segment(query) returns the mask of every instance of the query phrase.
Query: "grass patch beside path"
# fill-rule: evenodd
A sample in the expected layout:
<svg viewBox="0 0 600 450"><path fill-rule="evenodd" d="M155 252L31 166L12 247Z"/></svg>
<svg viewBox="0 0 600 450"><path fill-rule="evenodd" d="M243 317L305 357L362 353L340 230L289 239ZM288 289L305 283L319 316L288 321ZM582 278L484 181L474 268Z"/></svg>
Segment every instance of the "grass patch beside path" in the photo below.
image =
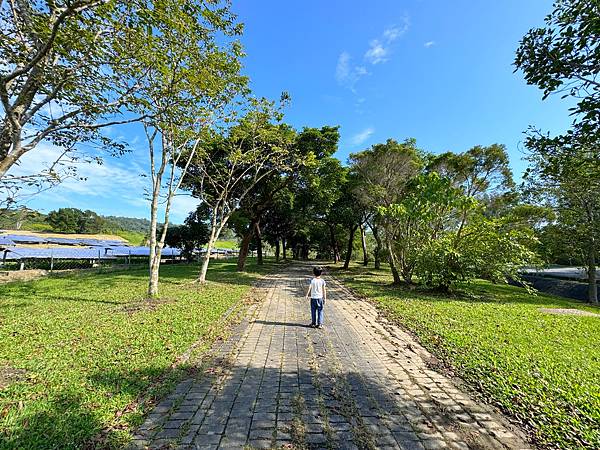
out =
<svg viewBox="0 0 600 450"><path fill-rule="evenodd" d="M462 377L492 402L509 412L532 431L537 441L549 448L578 449L600 448L600 318L569 315L553 315L540 312L540 308L575 308L599 313L598 309L580 303L542 294L535 296L528 294L524 289L479 281L471 287L472 294L468 297L451 297L391 286L392 279L387 270L376 271L371 268L354 267L349 271L333 272L347 285L359 293L374 300L376 305L419 337L424 346L455 368Z"/></svg>
<svg viewBox="0 0 600 450"><path fill-rule="evenodd" d="M106 427L112 427L108 439L110 446L118 447L127 440L127 429L140 423L144 411L136 409L120 416L120 411L143 394L158 379L167 376L167 381L174 382L177 375L169 367L193 343L204 337L206 344L198 351L206 351L216 336L212 328L227 310L249 291L251 284L260 274L274 268L268 261L260 270L252 264L246 273L235 273L235 261L213 261L208 272L209 283L202 287L189 283L197 276L198 265L177 265L161 267L161 299L155 307L148 307L144 301L147 279L146 270L47 278L27 283L19 282L0 285L0 448L52 448L71 449L94 446L89 441Z"/></svg>

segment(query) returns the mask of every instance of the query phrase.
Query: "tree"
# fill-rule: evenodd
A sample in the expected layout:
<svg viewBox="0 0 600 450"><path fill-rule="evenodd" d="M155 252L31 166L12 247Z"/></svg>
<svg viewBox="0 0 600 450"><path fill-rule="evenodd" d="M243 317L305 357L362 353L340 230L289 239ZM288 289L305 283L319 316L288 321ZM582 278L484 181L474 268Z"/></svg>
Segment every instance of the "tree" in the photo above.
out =
<svg viewBox="0 0 600 450"><path fill-rule="evenodd" d="M100 134L100 129L109 125L137 121L139 117L121 115L123 105L127 103L137 85L123 85L120 78L122 69L135 63L129 52L119 45L129 22L122 20L122 8L128 2L92 0L39 2L26 0L0 2L0 102L2 106L0 118L0 189L14 201L16 191L27 185L42 189L43 183L56 184L66 177L74 176L74 162L94 159L83 157L77 150L77 144L83 142L98 144L116 153L123 152L123 146ZM7 173L24 155L38 147L41 142L49 142L59 150L53 161L47 161L47 168L38 174L12 175Z"/></svg>
<svg viewBox="0 0 600 450"><path fill-rule="evenodd" d="M181 248L182 254L188 261L192 261L195 252L208 242L208 237L209 233L208 226L206 222L207 214L206 208L201 205L195 211L191 212L185 220L183 225L176 226L168 228L165 239L165 244L171 247Z"/></svg>
<svg viewBox="0 0 600 450"><path fill-rule="evenodd" d="M198 281L204 284L213 246L233 213L261 180L277 172L286 170L291 143L289 127L281 123L282 116L280 110L275 108L273 103L263 100L251 102L249 111L228 129L224 135L213 132L209 133L200 150L196 152L185 178L185 186L209 208L210 232L205 255L199 272ZM283 95L282 102L287 101L287 96Z"/></svg>
<svg viewBox="0 0 600 450"><path fill-rule="evenodd" d="M79 229L81 219L83 214L81 210L74 208L61 208L55 211L51 211L46 217L46 221L55 231L67 233L77 233Z"/></svg>
<svg viewBox="0 0 600 450"><path fill-rule="evenodd" d="M597 21L600 16L600 3L592 0L556 0L553 5L553 10L545 19L545 26L529 30L519 43L514 63L516 68L522 70L527 83L538 86L543 91L543 99L554 93L561 93L565 97L573 97L578 103L572 110L579 122L576 126L582 134L597 142L600 140L600 83L598 76L600 65L600 28Z"/></svg>
<svg viewBox="0 0 600 450"><path fill-rule="evenodd" d="M339 225L338 217L336 215L335 205L342 195L343 191L341 187L345 184L348 171L347 168L343 167L338 159L333 157L326 157L320 160L314 173L309 177L306 188L300 192L297 201L300 205L304 205L307 214L315 220L325 224L329 240L329 246L334 264L341 260L341 250L340 239L338 231Z"/></svg>
<svg viewBox="0 0 600 450"><path fill-rule="evenodd" d="M348 238L346 248L343 268L348 269L352 257L355 234L362 224L363 210L355 195L355 187L357 183L357 177L350 171L339 186L341 192L340 196L331 208L331 213L329 216L329 222L338 224L345 229Z"/></svg>
<svg viewBox="0 0 600 450"><path fill-rule="evenodd" d="M144 117L143 124L148 146L150 163L149 174L151 183L150 196L150 226L149 239L150 253L148 297L158 297L159 268L169 224L171 203L181 184L203 138L212 124L223 119L232 100L245 86L246 79L239 75L241 50L238 44L227 40L240 32L228 7L221 2L206 3L201 1L167 0L153 3L146 13L130 16L129 42L139 43L138 64L128 69L124 75L132 80L130 84L141 83L129 107L136 113ZM161 202L164 206L163 230L158 235L158 209Z"/></svg>
<svg viewBox="0 0 600 450"><path fill-rule="evenodd" d="M288 157L287 170L273 173L269 176L262 179L254 188L251 196L247 196L241 205L239 213L247 219L240 222L243 226L238 228L240 232L241 242L238 260L238 269L243 271L250 241L254 235L258 245L257 249L258 263L261 263L262 251L261 253L263 231L267 231L267 235L277 230L282 231L287 220L285 214L282 216L275 211L278 205L283 206L280 202L286 198L291 201L289 196L305 188L308 180L314 173L320 160L333 154L337 148L339 133L337 127L325 126L321 128L305 128L299 133L290 134L289 138L293 140ZM278 252L279 242L283 236L279 235L272 242ZM304 222L301 214L294 214L294 221ZM281 224L274 223L278 218L282 218L285 222ZM282 197L278 194L288 191Z"/></svg>
<svg viewBox="0 0 600 450"><path fill-rule="evenodd" d="M520 280L519 270L525 266L537 262L538 258L532 249L535 238L532 228L515 227L508 217L502 219L485 217L478 208L474 208L478 212L467 225L463 227L460 236L455 229L442 234L435 239L426 242L424 248L418 254L414 272L425 286L448 292L454 288L458 282L468 282L476 278L483 278L495 282L506 282L510 279Z"/></svg>
<svg viewBox="0 0 600 450"><path fill-rule="evenodd" d="M600 142L600 84L598 78L600 63L600 28L597 21L600 16L600 2L585 0L558 0L554 3L552 12L545 18L545 27L531 29L521 40L515 59L516 68L522 70L527 83L538 86L543 92L543 99L557 92L578 102L572 110L574 117L573 126L564 134L553 138L531 127L527 134L526 146L530 151L531 168L527 176L533 191L545 196L548 202L557 212L557 222L561 229L570 231L570 245L586 255L580 257L587 262L589 301L597 303L596 277L597 243L597 224L598 166Z"/></svg>
<svg viewBox="0 0 600 450"><path fill-rule="evenodd" d="M552 138L537 134L530 135L525 144L530 151L529 157L530 165L523 178L528 182L528 191L534 201L543 201L556 213L556 220L552 226L569 241L567 246L577 260L587 267L588 283L588 298L591 303L598 303L596 279L596 271L600 234L600 153L597 146L589 148L589 135L581 136L577 133L572 133L567 137L563 136Z"/></svg>
<svg viewBox="0 0 600 450"><path fill-rule="evenodd" d="M504 195L514 187L512 172L510 168L508 154L504 145L498 144L493 144L489 146L476 146L465 152L459 154L447 152L435 157L431 157L427 169L450 179L453 185L462 189L466 196L481 199L485 197L489 199ZM467 221L469 210L465 208L460 215L460 223L458 232L459 236Z"/></svg>
<svg viewBox="0 0 600 450"><path fill-rule="evenodd" d="M404 195L408 182L419 173L423 163L422 152L418 150L414 139L408 139L402 143L389 139L385 143L373 145L370 149L350 155L350 163L353 171L357 177L357 184L354 190L362 210L371 216L369 223L376 241L375 258L375 265L378 269L380 259L384 244L388 253L391 270L396 284L402 283L397 265L397 258L392 249L394 241L395 225L388 217L382 214L382 210L400 202Z"/></svg>
<svg viewBox="0 0 600 450"><path fill-rule="evenodd" d="M419 174L407 182L403 195L390 205L379 207L379 212L386 223L385 230L390 257L402 278L408 284L413 284L413 275L422 254L431 242L439 240L450 230L454 229L458 230L459 216L462 212L474 209L474 199L462 193L461 189L453 186L449 178L441 176L435 172Z"/></svg>

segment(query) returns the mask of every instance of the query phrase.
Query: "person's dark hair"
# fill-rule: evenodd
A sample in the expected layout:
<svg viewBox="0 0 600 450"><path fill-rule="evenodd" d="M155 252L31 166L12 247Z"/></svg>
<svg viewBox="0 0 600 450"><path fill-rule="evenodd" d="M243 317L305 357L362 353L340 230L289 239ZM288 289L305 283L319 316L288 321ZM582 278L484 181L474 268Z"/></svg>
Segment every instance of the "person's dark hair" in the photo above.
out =
<svg viewBox="0 0 600 450"><path fill-rule="evenodd" d="M320 266L315 266L313 269L313 274L316 276L320 276L322 274L323 270Z"/></svg>

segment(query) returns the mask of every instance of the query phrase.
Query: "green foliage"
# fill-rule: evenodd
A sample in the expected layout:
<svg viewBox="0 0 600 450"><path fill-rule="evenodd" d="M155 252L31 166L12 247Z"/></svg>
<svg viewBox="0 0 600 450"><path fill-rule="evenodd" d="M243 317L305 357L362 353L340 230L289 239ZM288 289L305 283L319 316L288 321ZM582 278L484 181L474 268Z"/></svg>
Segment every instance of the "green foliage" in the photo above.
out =
<svg viewBox="0 0 600 450"><path fill-rule="evenodd" d="M45 220L55 231L66 233L74 233L95 234L100 233L105 230L109 224L106 220L99 216L95 212L88 210L84 211L74 208L61 208L57 210L52 211L48 214Z"/></svg>
<svg viewBox="0 0 600 450"><path fill-rule="evenodd" d="M237 249L238 247L238 242L235 240L219 240L215 242L215 248L228 249Z"/></svg>
<svg viewBox="0 0 600 450"><path fill-rule="evenodd" d="M528 156L530 165L524 175L527 185L527 190L533 201L543 203L554 210L555 220L549 223L551 227L543 234L547 237L559 234L558 240L554 242L545 239L547 251L556 258L574 258L588 267L588 274L593 272L598 258L600 234L600 154L597 144L591 144L589 135L584 135L579 131L573 130L566 135L553 138L532 132L526 140L526 145L530 152ZM593 278L590 276L590 291L589 298L591 302L597 302ZM562 247L564 253L556 252Z"/></svg>
<svg viewBox="0 0 600 450"><path fill-rule="evenodd" d="M479 197L483 193L489 194L493 192L509 189L514 187L512 172L510 168L508 154L504 145L498 144L487 146L476 146L460 154L449 152L431 158L427 166L428 170L435 171L451 180L455 186L462 188L466 195Z"/></svg>
<svg viewBox="0 0 600 450"><path fill-rule="evenodd" d="M393 252L392 256L398 264L402 276L406 282L411 283L414 271L419 261L424 262L424 253L427 248L439 257L439 250L444 246L442 240L447 239L452 230L452 222L457 223L457 211L474 210L477 206L476 200L463 194L462 189L454 187L450 179L446 177L442 177L435 172L431 172L418 175L408 182L403 194L396 203L378 208L378 212L384 220L389 247ZM447 257L437 261L452 263L451 251ZM440 266L430 264L429 269ZM430 276L430 281L439 278ZM441 240L435 249L437 240Z"/></svg>
<svg viewBox="0 0 600 450"><path fill-rule="evenodd" d="M415 289L391 286L389 272L385 270L378 270L357 268L342 275L344 282L363 295L370 297L381 310L417 335L422 343L437 356L454 368L456 372L492 403L502 408L530 430L538 442L551 448L587 450L600 447L600 385L597 380L600 369L600 336L597 332L599 317L552 315L541 312L539 308L574 308L598 313L598 309L560 298L539 294L533 297L525 289L479 281L471 283L468 297L439 295Z"/></svg>
<svg viewBox="0 0 600 450"><path fill-rule="evenodd" d="M461 234L450 232L437 239L433 239L426 243L422 252L418 255L414 273L426 286L448 290L455 288L462 282L470 282L479 277L495 282L506 282L510 279L519 280L519 269L534 264L538 261L536 253L532 250L535 240L533 232L530 228L513 227L511 223L504 219L490 219L480 215L463 228Z"/></svg>
<svg viewBox="0 0 600 450"><path fill-rule="evenodd" d="M593 134L593 139L597 141L600 137L599 131L600 89L597 79L598 69L600 65L600 3L595 0L556 0L553 5L553 10L545 19L545 26L531 29L522 39L516 53L515 66L523 71L526 81L543 89L544 98L553 93L563 93L565 98L569 96L579 101L573 112L583 119L581 132L588 135Z"/></svg>
<svg viewBox="0 0 600 450"><path fill-rule="evenodd" d="M198 206L197 210L189 214L183 225L168 227L165 241L166 245L178 248L182 250L182 255L190 262L193 258L194 250L199 249L208 242L209 236L209 229L206 221L207 211L203 208Z"/></svg>
<svg viewBox="0 0 600 450"><path fill-rule="evenodd" d="M150 227L150 221L147 219L127 217L113 216L102 216L109 224L107 231L111 229L114 230L119 230L142 233L144 234L147 233Z"/></svg>
<svg viewBox="0 0 600 450"><path fill-rule="evenodd" d="M3 388L0 398L0 447L8 449L40 449L123 448L128 440L128 429L139 424L149 405L144 403L129 410L128 405L148 395L153 396L169 390L191 368L188 364L176 369L170 368L176 359L194 343L200 341L196 356L200 356L223 331L221 316L240 300L260 274L272 269L272 263L261 267L249 266L245 274L237 274L233 263L216 261L208 273L208 284L196 289L190 283L195 277L198 268L189 264L162 267L161 288L164 299L150 303L146 300L147 270L50 278L30 282L2 284L0 288L2 303L2 320L0 324L0 371L5 365L24 371L21 379ZM92 441L103 430L109 430L105 442ZM165 381L151 388L163 376Z"/></svg>

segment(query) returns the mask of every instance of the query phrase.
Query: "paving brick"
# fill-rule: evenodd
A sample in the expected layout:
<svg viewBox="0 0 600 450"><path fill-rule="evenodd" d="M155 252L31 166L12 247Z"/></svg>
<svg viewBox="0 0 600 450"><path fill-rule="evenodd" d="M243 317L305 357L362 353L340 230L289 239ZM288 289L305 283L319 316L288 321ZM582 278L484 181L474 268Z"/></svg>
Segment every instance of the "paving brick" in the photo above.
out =
<svg viewBox="0 0 600 450"><path fill-rule="evenodd" d="M230 339L216 343L211 351L215 360L209 365L217 370L183 382L150 413L135 435L140 445L156 448L180 441L182 448L270 448L292 442L292 426L300 415L307 442L315 450L328 444L325 430L329 429L338 448L349 449L364 447L365 439L374 443L377 448L398 448L404 450L466 449L465 433L479 433L483 443L494 448L520 449L527 447L517 434L508 429L503 419L472 399L448 378L427 366L428 353L407 333L388 322L382 322L374 306L355 297L351 292L334 280L328 280L330 301L325 307L326 327L321 331L298 326L307 322L309 309L303 297L310 267L302 264L293 264L261 280L257 289L266 297L263 302L249 307L248 316L234 328Z"/></svg>

